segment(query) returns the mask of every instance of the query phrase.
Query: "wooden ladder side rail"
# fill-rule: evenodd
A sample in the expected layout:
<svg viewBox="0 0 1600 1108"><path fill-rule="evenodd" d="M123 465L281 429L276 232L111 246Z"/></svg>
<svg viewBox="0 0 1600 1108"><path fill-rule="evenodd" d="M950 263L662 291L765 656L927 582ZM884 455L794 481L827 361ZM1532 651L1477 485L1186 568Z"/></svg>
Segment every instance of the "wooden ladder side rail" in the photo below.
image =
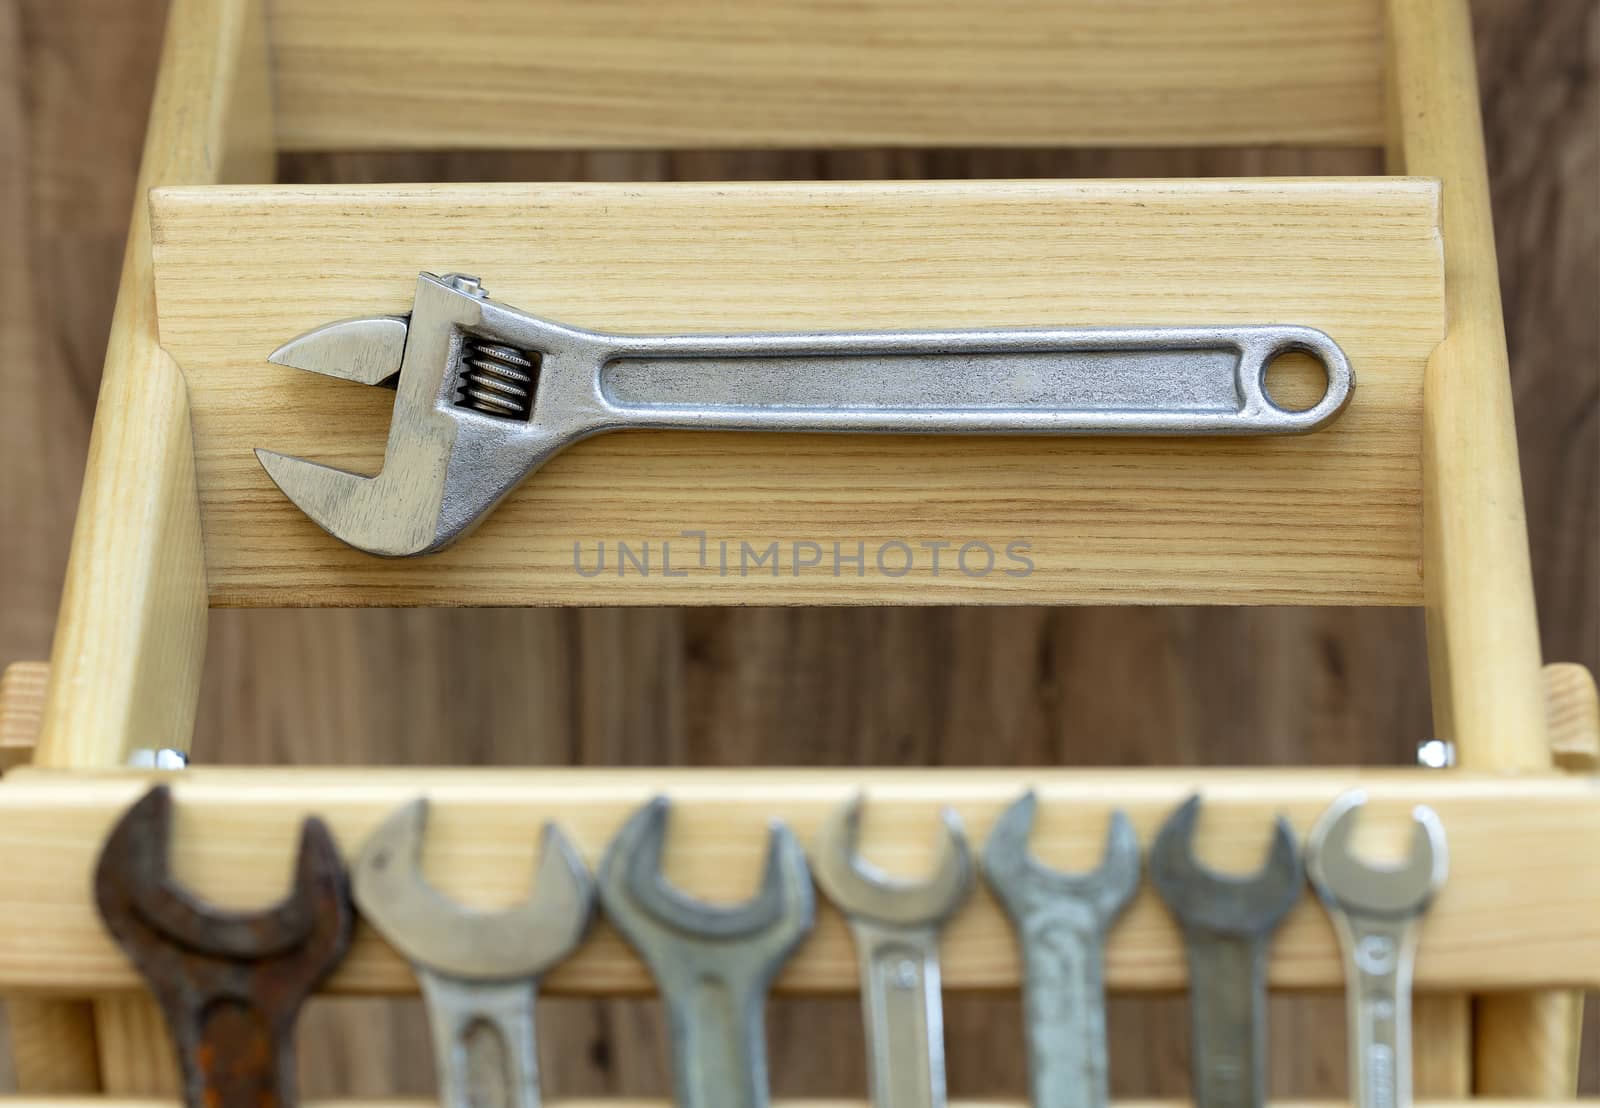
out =
<svg viewBox="0 0 1600 1108"><path fill-rule="evenodd" d="M169 14L72 542L35 765L90 769L125 763L131 743L188 749L206 637L207 600L188 400L181 373L159 343L148 214L147 190L163 185L271 178L274 169L265 36L260 0L175 0Z"/></svg>
<svg viewBox="0 0 1600 1108"><path fill-rule="evenodd" d="M167 22L58 620L34 763L65 768L97 768L125 764L132 744L188 749L196 710L208 615L196 479L187 397L181 374L159 345L148 219L147 190L161 185L273 179L275 152L263 0L173 0ZM142 1076L170 1071L170 1051L149 1020L128 1020L126 997L101 1002L19 999L7 1006L21 1091L38 1093L103 1088L109 1092L169 1091ZM154 1005L142 995L134 1003L152 1014Z"/></svg>
<svg viewBox="0 0 1600 1108"><path fill-rule="evenodd" d="M1557 1100L1575 1091L1580 1060L1584 994L1570 991L1505 994L1477 1001L1474 1014L1477 1040L1492 1042L1505 1052L1506 1065L1480 1057L1478 1063L1479 1083L1485 1095L1533 1095ZM1553 754L1558 767L1574 774L1593 775L1600 770L1600 697L1593 677L1583 665L1559 662L1543 668L1543 686Z"/></svg>
<svg viewBox="0 0 1600 1108"><path fill-rule="evenodd" d="M5 1004L17 1090L31 1096L63 1096L98 1091L101 1085L93 1006L84 1000L41 997L6 997ZM29 763L37 746L49 667L44 661L14 662L0 672L0 774Z"/></svg>
<svg viewBox="0 0 1600 1108"><path fill-rule="evenodd" d="M1462 768L1511 771L1549 768L1552 760L1540 676L1540 647L1530 565L1468 0L1387 0L1390 171L1440 178L1449 332L1429 361L1424 383L1424 581L1436 735L1453 741ZM1571 996L1479 998L1473 1043L1472 1092L1570 1097L1577 1082ZM1430 1036L1472 1017L1464 1000L1454 1005L1454 1015L1431 1011Z"/></svg>

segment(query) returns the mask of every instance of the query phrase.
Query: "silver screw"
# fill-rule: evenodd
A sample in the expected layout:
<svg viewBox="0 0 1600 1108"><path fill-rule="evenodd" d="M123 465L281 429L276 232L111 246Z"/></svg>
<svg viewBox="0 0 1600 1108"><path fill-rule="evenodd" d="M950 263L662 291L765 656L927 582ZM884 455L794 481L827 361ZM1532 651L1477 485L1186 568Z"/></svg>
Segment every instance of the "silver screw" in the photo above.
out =
<svg viewBox="0 0 1600 1108"><path fill-rule="evenodd" d="M1441 739L1428 739L1417 746L1417 763L1424 767L1434 769L1446 769L1454 767L1456 760L1456 754L1453 742Z"/></svg>
<svg viewBox="0 0 1600 1108"><path fill-rule="evenodd" d="M464 274L455 273L446 275L441 280L456 290L477 298L485 298L488 294L477 277Z"/></svg>
<svg viewBox="0 0 1600 1108"><path fill-rule="evenodd" d="M185 752L174 748L160 748L156 749L144 748L133 751L129 756L128 765L132 768L161 770L165 771L180 770L187 768L189 758Z"/></svg>

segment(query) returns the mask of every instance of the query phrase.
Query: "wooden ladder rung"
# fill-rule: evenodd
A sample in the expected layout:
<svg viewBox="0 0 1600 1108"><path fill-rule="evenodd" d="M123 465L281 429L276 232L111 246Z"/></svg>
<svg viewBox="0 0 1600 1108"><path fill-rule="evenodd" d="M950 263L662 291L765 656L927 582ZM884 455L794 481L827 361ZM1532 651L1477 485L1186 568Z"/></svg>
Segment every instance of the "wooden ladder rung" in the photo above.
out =
<svg viewBox="0 0 1600 1108"><path fill-rule="evenodd" d="M174 873L208 898L231 906L259 905L283 895L303 814L321 813L345 851L354 850L390 809L422 793L432 800L425 868L436 886L470 904L509 904L525 895L541 823L557 819L593 866L624 817L657 790L675 798L666 875L697 896L739 900L754 887L769 818L782 817L806 843L832 808L861 787L868 793L863 851L891 871L914 875L928 863L940 806L958 810L974 842L981 844L998 812L1027 785L1041 793L1035 851L1058 866L1087 867L1099 857L1109 806L1124 807L1147 845L1160 821L1193 789L1204 793L1201 854L1216 867L1244 870L1256 866L1275 814L1282 812L1302 835L1337 793L1359 782L1371 799L1362 827L1382 851L1386 832L1405 842L1411 805L1426 802L1438 812L1450 835L1451 876L1427 921L1416 977L1421 990L1459 991L1600 985L1600 871L1591 858L1600 830L1592 783L1556 774L1503 777L1465 772L1318 770L780 770L419 770L193 769L171 778L177 803ZM139 980L102 928L88 894L98 849L111 823L148 786L148 775L75 773L16 770L0 793L0 901L16 909L0 915L0 989L93 993L139 988ZM1185 984L1180 936L1147 883L1109 941L1107 978L1114 991L1173 990ZM1009 989L1020 984L1014 936L995 903L981 891L950 925L944 943L944 985L953 990ZM1276 937L1269 979L1278 989L1342 988L1343 967L1327 917L1308 891ZM643 968L610 928L603 926L544 983L553 994L637 994L651 988ZM787 993L854 992L858 965L841 916L820 905L816 930L777 983ZM365 926L328 989L341 993L411 993L416 983L402 959Z"/></svg>

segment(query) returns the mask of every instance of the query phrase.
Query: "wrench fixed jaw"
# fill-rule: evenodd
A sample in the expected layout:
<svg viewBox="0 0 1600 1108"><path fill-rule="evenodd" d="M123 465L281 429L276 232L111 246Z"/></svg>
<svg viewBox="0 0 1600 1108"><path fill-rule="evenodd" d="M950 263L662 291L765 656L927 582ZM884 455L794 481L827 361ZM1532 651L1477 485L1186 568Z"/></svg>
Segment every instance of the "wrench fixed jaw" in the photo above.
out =
<svg viewBox="0 0 1600 1108"><path fill-rule="evenodd" d="M1141 869L1140 847L1132 823L1121 809L1111 811L1101 860L1093 870L1083 873L1067 873L1042 864L1028 849L1037 808L1037 794L1031 789L1004 810L987 839L984 852L984 872L989 885L1014 918L1020 917L1034 901L1068 902L1083 905L1092 913L1096 926L1105 928L1125 910L1139 888Z"/></svg>
<svg viewBox="0 0 1600 1108"><path fill-rule="evenodd" d="M1321 898L1351 913L1369 916L1407 918L1424 912L1446 880L1448 865L1447 838L1441 821L1432 809L1420 804L1413 809L1410 850L1398 865L1379 865L1362 860L1353 846L1361 811L1368 800L1362 790L1350 790L1340 795L1314 826L1307 843L1307 871Z"/></svg>
<svg viewBox="0 0 1600 1108"><path fill-rule="evenodd" d="M931 875L923 881L896 880L863 859L858 851L863 797L859 792L834 810L818 835L814 857L815 879L827 896L847 914L895 926L936 925L949 918L970 894L973 876L970 851L957 814L948 808L940 812L938 859Z"/></svg>
<svg viewBox="0 0 1600 1108"><path fill-rule="evenodd" d="M635 812L612 840L600 868L598 883L608 918L638 943L666 931L691 940L700 939L712 944L753 943L763 938L771 949L788 951L810 930L814 917L814 896L806 858L791 830L775 820L769 827L768 846L760 883L755 896L737 905L715 905L683 893L664 878L661 866L671 801L659 795Z"/></svg>
<svg viewBox="0 0 1600 1108"><path fill-rule="evenodd" d="M462 906L439 893L423 876L421 865L429 806L421 796L393 812L369 838L352 866L352 891L363 914L385 938L415 964L465 980L502 980L538 976L568 955L584 937L593 915L593 887L579 853L556 825L547 823L542 831L532 888L526 900L505 910L488 912Z"/></svg>
<svg viewBox="0 0 1600 1108"><path fill-rule="evenodd" d="M421 274L410 316L365 317L323 325L283 345L268 358L275 363L369 385L394 385L395 397L383 464L378 474L367 476L259 447L257 459L283 494L320 527L347 544L372 554L397 557L435 552L469 531L528 475L561 450L606 428L612 417L597 389L598 367L609 347L603 336L533 317L488 299L474 278ZM504 411L472 400L502 386L521 391L512 408ZM513 386L479 368L486 364L524 379ZM488 376L495 388L478 384Z"/></svg>
<svg viewBox="0 0 1600 1108"><path fill-rule="evenodd" d="M1199 863L1192 848L1202 801L1197 793L1188 798L1165 822L1151 847L1149 863L1151 880L1168 906L1184 927L1226 935L1261 936L1272 932L1300 896L1305 879L1292 828L1282 816L1276 818L1273 837L1262 866L1253 874L1241 876L1218 873Z"/></svg>
<svg viewBox="0 0 1600 1108"><path fill-rule="evenodd" d="M331 951L347 943L351 922L344 873L338 850L324 822L309 816L302 824L295 872L289 892L279 903L257 911L225 911L210 904L173 880L169 869L172 805L170 788L162 784L152 788L123 815L106 839L95 872L96 901L109 929L121 941L155 934L211 957L253 961L271 959L307 944Z"/></svg>

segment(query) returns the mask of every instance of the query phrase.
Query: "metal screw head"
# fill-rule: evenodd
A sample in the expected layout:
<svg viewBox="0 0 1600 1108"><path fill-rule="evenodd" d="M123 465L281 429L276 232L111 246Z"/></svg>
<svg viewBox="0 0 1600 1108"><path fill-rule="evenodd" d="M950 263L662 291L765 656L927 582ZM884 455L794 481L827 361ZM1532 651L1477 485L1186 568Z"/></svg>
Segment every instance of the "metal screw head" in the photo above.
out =
<svg viewBox="0 0 1600 1108"><path fill-rule="evenodd" d="M464 274L455 273L446 275L440 280L456 290L476 298L486 298L488 294L477 277Z"/></svg>
<svg viewBox="0 0 1600 1108"><path fill-rule="evenodd" d="M128 763L129 768L164 770L163 771L181 770L187 767L189 759L186 752L173 748L161 748L153 749L145 748L136 750L130 753Z"/></svg>
<svg viewBox="0 0 1600 1108"><path fill-rule="evenodd" d="M1417 763L1425 768L1438 769L1453 768L1456 762L1456 751L1452 741L1439 739L1430 739L1418 744L1417 751Z"/></svg>

